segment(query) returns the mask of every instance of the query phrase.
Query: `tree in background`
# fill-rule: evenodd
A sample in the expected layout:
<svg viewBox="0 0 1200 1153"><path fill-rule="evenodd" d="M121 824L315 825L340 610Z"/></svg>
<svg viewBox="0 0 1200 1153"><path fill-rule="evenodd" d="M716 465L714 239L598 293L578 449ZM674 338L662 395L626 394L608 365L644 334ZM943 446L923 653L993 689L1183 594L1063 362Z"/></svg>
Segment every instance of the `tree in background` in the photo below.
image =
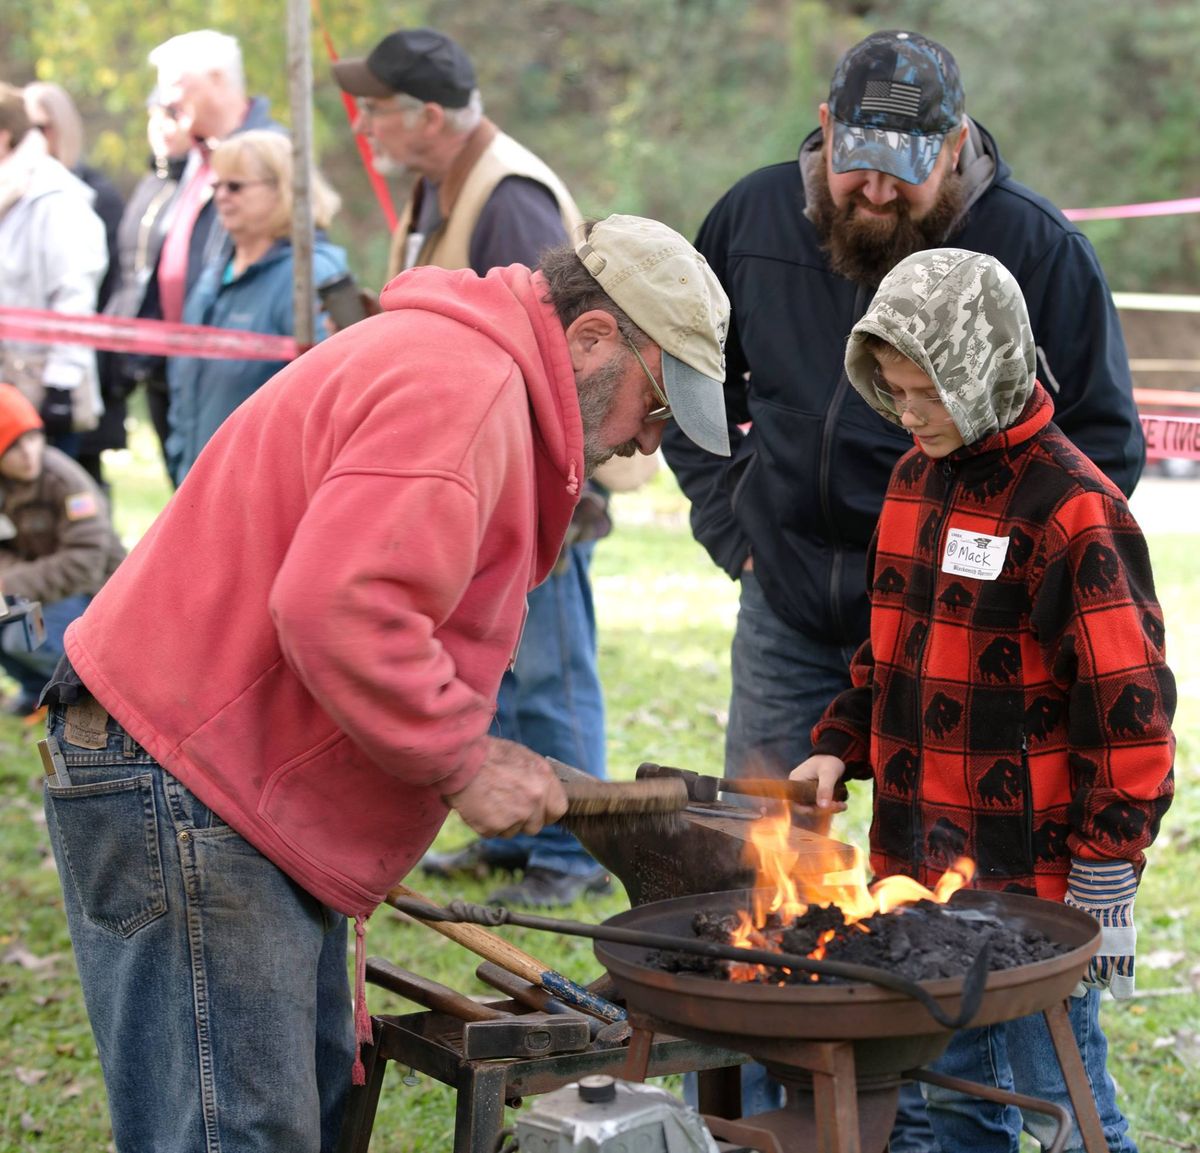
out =
<svg viewBox="0 0 1200 1153"><path fill-rule="evenodd" d="M487 108L510 131L554 163L590 215L618 210L657 216L690 235L714 200L741 174L792 155L815 119L836 60L847 47L875 28L912 27L946 44L961 64L970 112L993 132L1017 176L1064 206L1091 206L1200 195L1200 149L1195 106L1200 84L1200 7L1191 0L1154 0L1142 5L1097 6L1092 0L880 0L537 0L499 7L491 0L345 0L323 11L338 52L358 55L395 26L431 24L461 40L475 59ZM246 53L249 88L269 96L280 119L288 120L284 0L153 0L16 0L6 6L0 76L14 83L51 79L71 91L88 122L92 161L127 186L143 168L144 101L153 80L145 55L157 43L187 28L214 27L238 36ZM314 38L314 131L321 164L348 204L338 239L349 247L360 279L378 284L385 262L384 225L361 169L319 38ZM1200 219L1174 217L1085 225L1117 290L1193 291L1200 280Z"/></svg>

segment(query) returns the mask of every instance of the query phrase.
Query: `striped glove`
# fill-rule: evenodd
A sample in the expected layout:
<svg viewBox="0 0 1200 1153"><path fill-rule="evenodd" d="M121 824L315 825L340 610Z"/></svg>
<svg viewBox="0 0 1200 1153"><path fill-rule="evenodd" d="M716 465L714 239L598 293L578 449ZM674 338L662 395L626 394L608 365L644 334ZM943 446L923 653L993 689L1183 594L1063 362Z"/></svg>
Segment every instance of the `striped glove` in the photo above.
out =
<svg viewBox="0 0 1200 1153"><path fill-rule="evenodd" d="M1083 987L1108 988L1115 999L1121 1000L1133 997L1136 935L1133 917L1137 880L1133 865L1127 861L1095 862L1073 859L1064 903L1090 913L1101 925L1100 946L1074 995L1083 995Z"/></svg>

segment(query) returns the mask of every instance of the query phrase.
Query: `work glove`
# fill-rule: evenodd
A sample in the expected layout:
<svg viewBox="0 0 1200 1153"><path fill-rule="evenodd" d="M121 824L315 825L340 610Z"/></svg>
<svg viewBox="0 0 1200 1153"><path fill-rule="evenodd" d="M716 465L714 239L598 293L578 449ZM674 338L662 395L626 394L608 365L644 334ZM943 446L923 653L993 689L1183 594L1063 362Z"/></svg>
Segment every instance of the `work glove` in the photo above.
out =
<svg viewBox="0 0 1200 1153"><path fill-rule="evenodd" d="M1137 879L1133 865L1127 861L1095 862L1073 859L1064 903L1090 913L1101 925L1100 946L1081 982L1071 995L1082 996L1086 988L1108 988L1115 999L1121 1000L1133 997L1136 932L1133 916Z"/></svg>
<svg viewBox="0 0 1200 1153"><path fill-rule="evenodd" d="M40 410L40 415L47 436L65 436L73 431L73 416L72 393L70 389L46 387Z"/></svg>

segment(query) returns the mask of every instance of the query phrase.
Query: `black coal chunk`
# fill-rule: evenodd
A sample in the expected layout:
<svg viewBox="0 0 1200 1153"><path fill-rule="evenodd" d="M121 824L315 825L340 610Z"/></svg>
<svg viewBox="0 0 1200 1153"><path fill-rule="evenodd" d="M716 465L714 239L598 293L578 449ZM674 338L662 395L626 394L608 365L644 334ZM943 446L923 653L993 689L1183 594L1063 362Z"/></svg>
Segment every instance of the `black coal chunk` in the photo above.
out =
<svg viewBox="0 0 1200 1153"><path fill-rule="evenodd" d="M919 982L964 976L986 943L989 949L988 968L994 971L1016 968L1058 956L1067 949L1032 927L1000 919L979 910L923 901L848 924L841 909L835 906L810 906L806 913L785 926L774 917L761 932L783 952L806 957L823 947L821 959L880 969ZM647 963L671 972L699 974L728 979L729 962L675 950L658 950L647 956ZM736 913L698 912L691 926L698 939L727 943L741 920ZM764 971L761 981L812 984L812 971L798 969L790 974L781 969ZM822 983L847 983L843 978L821 973L817 979Z"/></svg>
<svg viewBox="0 0 1200 1153"><path fill-rule="evenodd" d="M805 946L831 928L835 935L825 943L824 959L879 968L910 979L921 981L963 977L987 941L990 950L988 968L994 971L1015 968L1059 955L1064 949L1037 930L1004 921L973 910L956 910L939 903L921 901L886 914L878 914L847 926L836 908L811 908L780 936L781 950L806 955L814 950ZM789 980L808 983L812 975L797 971ZM820 980L840 984L840 978L821 975Z"/></svg>

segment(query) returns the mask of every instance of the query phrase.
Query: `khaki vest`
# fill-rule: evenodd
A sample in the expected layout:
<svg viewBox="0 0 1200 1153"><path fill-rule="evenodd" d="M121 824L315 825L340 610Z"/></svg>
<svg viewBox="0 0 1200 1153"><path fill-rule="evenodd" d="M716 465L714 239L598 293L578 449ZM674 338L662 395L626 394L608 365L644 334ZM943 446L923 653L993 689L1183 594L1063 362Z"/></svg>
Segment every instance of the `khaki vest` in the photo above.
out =
<svg viewBox="0 0 1200 1153"><path fill-rule="evenodd" d="M451 204L442 206L444 218L442 225L425 239L415 260L407 265L405 258L409 235L413 223L417 189L410 198L393 233L388 268L388 280L409 266L432 265L448 269L469 268L470 242L483 207L498 184L508 176L531 178L548 188L556 199L567 235L571 236L582 217L566 186L542 160L509 136L497 131L468 172Z"/></svg>

